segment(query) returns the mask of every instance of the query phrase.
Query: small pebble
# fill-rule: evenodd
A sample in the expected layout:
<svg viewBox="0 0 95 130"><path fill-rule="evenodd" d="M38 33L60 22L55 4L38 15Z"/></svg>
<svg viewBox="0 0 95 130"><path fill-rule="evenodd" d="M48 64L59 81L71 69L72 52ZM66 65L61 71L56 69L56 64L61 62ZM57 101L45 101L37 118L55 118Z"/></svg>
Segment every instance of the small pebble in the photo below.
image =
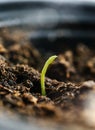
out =
<svg viewBox="0 0 95 130"><path fill-rule="evenodd" d="M85 87L91 88L95 87L95 82L92 80L87 81L83 82L82 86L87 86Z"/></svg>

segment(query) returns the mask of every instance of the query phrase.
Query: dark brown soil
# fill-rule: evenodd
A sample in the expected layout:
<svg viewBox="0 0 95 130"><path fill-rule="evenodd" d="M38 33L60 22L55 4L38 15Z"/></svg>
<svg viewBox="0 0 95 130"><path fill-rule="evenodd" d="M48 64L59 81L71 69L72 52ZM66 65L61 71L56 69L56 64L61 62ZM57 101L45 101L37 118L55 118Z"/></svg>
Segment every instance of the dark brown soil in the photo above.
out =
<svg viewBox="0 0 95 130"><path fill-rule="evenodd" d="M45 60L44 60L47 54L43 54L29 42L22 32L16 31L11 32L7 29L2 29L4 30L0 30L0 105L7 108L12 111L21 115L34 117L50 120L57 121L58 123L69 124L76 124L80 125L84 127L95 128L95 121L88 124L89 112L91 116L91 109L91 107L88 107L87 104L89 105L89 99L90 95L95 95L95 84L94 80L95 76L95 53L94 49L88 47L84 44L78 44L71 49L70 49L68 44L66 49L62 48L63 52L58 52L58 59L50 66L48 70L47 75L45 82L46 86L46 96L41 96L40 73L38 70L40 70L44 64ZM91 104L95 104L93 100ZM95 110L92 114L95 114ZM93 120L95 120L95 116L94 118ZM87 116L86 111L88 114ZM57 52L52 52L55 53Z"/></svg>

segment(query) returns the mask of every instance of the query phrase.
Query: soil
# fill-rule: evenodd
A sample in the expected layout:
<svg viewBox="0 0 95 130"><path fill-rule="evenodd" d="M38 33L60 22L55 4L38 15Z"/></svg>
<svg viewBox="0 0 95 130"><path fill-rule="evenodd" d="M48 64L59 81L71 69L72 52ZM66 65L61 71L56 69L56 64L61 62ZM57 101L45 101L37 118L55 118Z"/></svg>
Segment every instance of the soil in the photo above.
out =
<svg viewBox="0 0 95 130"><path fill-rule="evenodd" d="M45 81L46 87L46 96L41 96L40 74L42 67L48 56L45 52L44 54L29 41L25 35L21 32L17 30L11 31L8 29L1 29L0 32L0 106L7 108L11 111L25 117L33 117L42 119L51 120L60 124L75 124L80 125L85 128L91 128L95 129L95 109L95 104L94 100L95 96L95 83L94 79L95 75L95 53L94 48L88 47L87 45L78 43L71 49L68 44L64 49L64 43L62 47L61 45L62 51L49 52L52 54L56 54L57 52L58 58L50 66L47 72Z"/></svg>

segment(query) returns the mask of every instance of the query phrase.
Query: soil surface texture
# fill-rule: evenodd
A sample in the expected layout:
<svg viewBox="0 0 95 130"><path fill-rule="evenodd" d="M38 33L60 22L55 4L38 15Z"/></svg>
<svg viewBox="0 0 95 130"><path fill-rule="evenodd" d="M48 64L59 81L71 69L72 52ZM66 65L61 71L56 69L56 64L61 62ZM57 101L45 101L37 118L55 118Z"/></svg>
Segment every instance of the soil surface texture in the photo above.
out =
<svg viewBox="0 0 95 130"><path fill-rule="evenodd" d="M80 125L85 128L95 129L95 53L94 48L88 47L87 45L78 43L71 49L68 44L64 49L64 42L61 50L59 45L59 51L55 51L51 50L46 53L43 53L31 43L23 33L17 30L13 31L6 29L1 29L0 32L0 106L1 106L7 109L25 117L30 117L51 120L54 122L65 125L71 124L75 124ZM58 58L52 63L48 69L46 76L45 82L46 88L46 96L41 96L40 74L41 70L45 62L49 56L53 54L57 54Z"/></svg>

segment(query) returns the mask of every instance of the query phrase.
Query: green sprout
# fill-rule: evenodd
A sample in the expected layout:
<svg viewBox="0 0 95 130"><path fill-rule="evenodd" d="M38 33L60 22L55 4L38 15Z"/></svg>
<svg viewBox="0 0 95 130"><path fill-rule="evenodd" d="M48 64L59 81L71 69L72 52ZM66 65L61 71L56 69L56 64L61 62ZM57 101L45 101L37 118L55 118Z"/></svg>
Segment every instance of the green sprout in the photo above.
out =
<svg viewBox="0 0 95 130"><path fill-rule="evenodd" d="M45 86L45 75L49 66L55 59L56 58L58 57L55 55L50 57L49 58L46 62L41 72L41 78L40 83L41 81L41 92L44 97L46 95Z"/></svg>

